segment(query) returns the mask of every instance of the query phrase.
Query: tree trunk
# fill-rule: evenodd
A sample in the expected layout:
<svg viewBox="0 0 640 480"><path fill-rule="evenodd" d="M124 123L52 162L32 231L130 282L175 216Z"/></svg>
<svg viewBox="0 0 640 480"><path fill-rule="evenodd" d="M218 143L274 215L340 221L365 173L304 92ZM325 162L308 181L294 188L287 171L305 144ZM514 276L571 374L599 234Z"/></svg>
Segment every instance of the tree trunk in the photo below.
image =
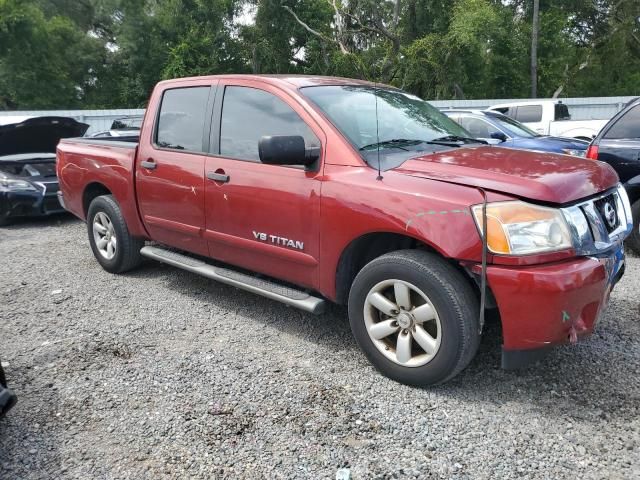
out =
<svg viewBox="0 0 640 480"><path fill-rule="evenodd" d="M533 8L531 52L531 98L537 98L537 49L538 45L539 23L539 0L533 0Z"/></svg>

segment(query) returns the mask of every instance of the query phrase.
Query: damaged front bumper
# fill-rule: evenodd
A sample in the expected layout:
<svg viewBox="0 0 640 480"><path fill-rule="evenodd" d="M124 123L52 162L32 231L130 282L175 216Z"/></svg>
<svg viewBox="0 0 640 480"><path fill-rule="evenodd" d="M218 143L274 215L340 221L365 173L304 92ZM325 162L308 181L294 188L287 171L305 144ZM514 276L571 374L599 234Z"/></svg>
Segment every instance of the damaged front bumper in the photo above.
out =
<svg viewBox="0 0 640 480"><path fill-rule="evenodd" d="M0 191L0 219L7 221L13 218L20 217L41 217L66 211L60 203L58 195L58 182L38 185L39 188L35 191Z"/></svg>
<svg viewBox="0 0 640 480"><path fill-rule="evenodd" d="M624 273L625 261L622 243L607 254L595 257L585 257L544 265L517 267L487 266L487 280L499 309L503 333L502 367L508 369L518 368L540 359L555 345L574 343L591 333L606 307L612 289Z"/></svg>

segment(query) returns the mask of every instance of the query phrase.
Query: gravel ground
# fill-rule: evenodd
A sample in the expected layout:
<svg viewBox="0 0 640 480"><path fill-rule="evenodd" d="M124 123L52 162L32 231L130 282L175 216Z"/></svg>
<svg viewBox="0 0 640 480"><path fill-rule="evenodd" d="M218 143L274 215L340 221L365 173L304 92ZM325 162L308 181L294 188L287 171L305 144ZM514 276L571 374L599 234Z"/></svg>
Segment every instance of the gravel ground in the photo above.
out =
<svg viewBox="0 0 640 480"><path fill-rule="evenodd" d="M558 349L536 367L517 373L500 371L497 326L490 326L478 356L462 374L445 386L429 389L406 388L377 374L354 344L344 309L336 307L319 318L152 261L124 276L108 275L93 259L82 223L65 216L0 229L0 353L11 385L19 396L19 403L0 424L0 478L335 478L339 469L354 478L640 478L640 258L629 258L626 276L614 291L610 307L593 338L577 347Z"/></svg>

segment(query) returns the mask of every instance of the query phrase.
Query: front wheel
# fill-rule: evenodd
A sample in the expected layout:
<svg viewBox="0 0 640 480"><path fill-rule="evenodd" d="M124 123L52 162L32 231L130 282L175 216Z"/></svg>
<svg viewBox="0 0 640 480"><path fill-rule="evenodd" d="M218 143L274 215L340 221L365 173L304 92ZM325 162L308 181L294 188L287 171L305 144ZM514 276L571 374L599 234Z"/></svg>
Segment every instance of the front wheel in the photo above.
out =
<svg viewBox="0 0 640 480"><path fill-rule="evenodd" d="M125 221L118 204L111 195L104 195L96 198L92 201L88 209L87 222L89 241L93 252L96 259L105 270L112 273L121 273L132 269L139 265L141 261L140 249L145 245L143 240L135 238L130 235Z"/></svg>
<svg viewBox="0 0 640 480"><path fill-rule="evenodd" d="M404 250L383 255L366 265L358 274L352 286L349 297L349 317L352 330L357 342L373 365L387 377L409 385L424 386L442 383L454 377L467 365L476 353L480 339L478 324L478 299L469 282L459 271L435 254L417 250Z"/></svg>

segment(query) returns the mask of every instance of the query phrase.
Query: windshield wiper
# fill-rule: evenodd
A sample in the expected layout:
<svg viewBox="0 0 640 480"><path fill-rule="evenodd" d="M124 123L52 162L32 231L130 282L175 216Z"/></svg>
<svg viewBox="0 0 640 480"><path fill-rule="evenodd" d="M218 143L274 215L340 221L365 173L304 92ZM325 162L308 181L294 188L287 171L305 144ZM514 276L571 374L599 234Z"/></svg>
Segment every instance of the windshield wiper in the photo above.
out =
<svg viewBox="0 0 640 480"><path fill-rule="evenodd" d="M408 151L408 149L402 147L401 145L415 145L424 142L423 140L411 139L391 139L370 144L360 147L359 150L361 151L376 147L385 147L389 146L403 150Z"/></svg>
<svg viewBox="0 0 640 480"><path fill-rule="evenodd" d="M488 142L474 138L466 137L455 135L448 135L446 136L440 137L432 140L431 142L445 142L449 141L453 142L474 143L488 144Z"/></svg>

